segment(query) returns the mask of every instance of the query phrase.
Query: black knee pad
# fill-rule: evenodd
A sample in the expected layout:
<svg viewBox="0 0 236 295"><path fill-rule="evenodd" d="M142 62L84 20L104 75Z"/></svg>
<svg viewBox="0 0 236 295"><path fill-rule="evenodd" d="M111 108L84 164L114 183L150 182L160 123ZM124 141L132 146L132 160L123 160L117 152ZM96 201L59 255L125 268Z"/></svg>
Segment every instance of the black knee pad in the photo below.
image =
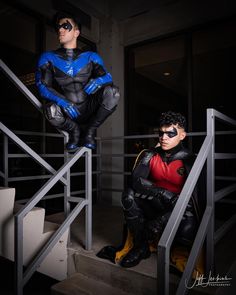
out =
<svg viewBox="0 0 236 295"><path fill-rule="evenodd" d="M44 112L45 116L52 125L56 127L61 127L65 121L65 117L60 107L57 105L53 103L49 103L51 104L47 104L44 108Z"/></svg>
<svg viewBox="0 0 236 295"><path fill-rule="evenodd" d="M115 86L106 86L104 89L102 96L102 105L103 105L105 109L109 110L113 110L117 106L120 96L119 88Z"/></svg>
<svg viewBox="0 0 236 295"><path fill-rule="evenodd" d="M134 196L134 191L131 189L129 189L125 191L122 196L122 203L124 211L124 216L128 227L133 233L137 231L140 231L143 227L144 221L144 217L142 209L141 209L135 201Z"/></svg>
<svg viewBox="0 0 236 295"><path fill-rule="evenodd" d="M130 210L132 207L134 203L134 191L132 189L129 189L125 190L122 194L122 198L121 200L123 207L124 210Z"/></svg>
<svg viewBox="0 0 236 295"><path fill-rule="evenodd" d="M145 226L147 238L150 242L154 242L154 243L158 241L163 231L164 227L162 221L158 218L153 220L149 220L146 222L146 226Z"/></svg>

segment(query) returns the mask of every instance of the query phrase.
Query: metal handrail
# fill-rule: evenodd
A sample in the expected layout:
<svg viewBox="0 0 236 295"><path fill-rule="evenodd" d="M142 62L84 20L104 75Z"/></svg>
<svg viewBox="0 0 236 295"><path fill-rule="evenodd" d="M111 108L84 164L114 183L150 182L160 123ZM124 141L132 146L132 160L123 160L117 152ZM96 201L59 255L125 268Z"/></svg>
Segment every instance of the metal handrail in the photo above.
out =
<svg viewBox="0 0 236 295"><path fill-rule="evenodd" d="M184 271L176 293L176 294L181 295L188 293L187 286L191 278L193 270L204 241L206 237L206 269L208 273L213 264L214 248L214 204L217 200L226 195L226 191L229 193L236 189L235 185L229 186L231 187L216 194L215 191L214 180L215 174L214 165L215 157L214 147L215 127L215 119L219 119L232 125L236 126L236 121L212 109L207 109L207 135L188 177L170 217L158 244L158 256L157 267L158 271L157 290L158 294L169 294L169 262L170 248L186 208L191 196L193 190L197 182L204 164L207 159L207 205L204 213L196 236ZM232 221L236 220L235 215Z"/></svg>
<svg viewBox="0 0 236 295"><path fill-rule="evenodd" d="M0 130L8 137L13 141L23 150L30 156L34 159L43 167L53 174L57 171L42 158L32 149L17 136L8 128L1 122L0 123ZM63 177L62 177L61 181L63 184L67 184L67 180Z"/></svg>
<svg viewBox="0 0 236 295"><path fill-rule="evenodd" d="M66 162L57 172L43 159L9 129L5 125L0 122L0 129L5 135L4 146L5 152L7 149L8 142L6 138L10 138L21 148L41 165L54 175L47 181L44 185L22 208L15 216L15 245L14 249L15 255L15 293L18 295L22 295L24 286L43 260L58 241L62 235L69 227L81 210L85 207L86 212L85 229L86 237L85 246L86 250L90 250L92 242L92 161L91 150L86 148L81 148L68 160L68 154L63 155ZM59 180L65 185L64 192L64 210L67 217L63 223L51 237L31 263L23 274L23 221L24 217L45 195ZM84 153L85 155L85 183L85 199L80 201L76 206L70 214L69 212L69 202L73 199L69 197L70 191L70 175L69 170L72 166ZM0 58L0 69L17 87L42 114L42 104L9 68ZM59 130L59 131L64 137L64 143L68 138L67 133ZM8 174L8 168L5 162L9 160L4 158L6 171L4 172ZM0 176L4 177L6 184L6 176L1 171ZM63 177L64 174L66 178Z"/></svg>
<svg viewBox="0 0 236 295"><path fill-rule="evenodd" d="M30 101L41 113L42 111L42 105L41 103L33 94L23 83L10 69L0 58L0 70L4 71L3 72L17 87Z"/></svg>
<svg viewBox="0 0 236 295"><path fill-rule="evenodd" d="M173 241L184 213L200 174L208 155L210 149L212 144L212 137L208 136L205 139L201 149L196 159L188 177L178 199L163 233L158 245L158 289L161 294L169 294L169 255L170 247ZM162 270L164 265L164 271Z"/></svg>
<svg viewBox="0 0 236 295"><path fill-rule="evenodd" d="M92 240L92 224L91 220L92 216L92 207L91 205L92 201L91 197L92 189L92 163L91 161L92 157L91 150L84 147L79 149L57 172L45 161L41 158L28 146L2 123L0 121L0 130L26 152L30 155L44 167L54 174L45 184L22 208L15 216L15 278L16 276L15 285L15 291L17 295L23 295L23 288L43 260L48 254L71 224L76 217L83 208L86 207L86 238L85 249L90 251ZM63 223L47 242L38 254L27 268L24 276L23 269L23 220L25 216L46 194L59 180L63 182L63 184L67 184L67 180L62 177L77 161L77 160L85 154L86 168L86 176L85 199L79 203L67 217Z"/></svg>
<svg viewBox="0 0 236 295"><path fill-rule="evenodd" d="M86 206L86 216L87 214L86 223L86 240L85 247L87 251L91 249L92 236L91 209L91 165L91 150L84 147L78 150L71 159L66 162L51 178L44 185L22 208L19 212L15 214L15 265L16 285L17 295L21 295L23 290L24 285L26 284L34 272L39 266L42 261L46 257L53 247L59 240L62 235L68 228L81 210ZM22 237L23 233L23 220L25 216L46 194L57 182L77 161L85 152L86 158L86 191L85 200L81 201L67 217L63 223L59 228L52 236L34 259L27 268L24 276L23 269L23 240L19 237Z"/></svg>
<svg viewBox="0 0 236 295"><path fill-rule="evenodd" d="M35 107L39 111L42 113L43 113L43 109L42 104L37 98L24 84L13 72L0 58L0 69L16 86L22 93ZM59 130L58 130L67 140L68 136L66 132Z"/></svg>
<svg viewBox="0 0 236 295"><path fill-rule="evenodd" d="M198 230L190 253L180 282L177 290L176 295L182 295L186 294L188 290L187 290L186 286L188 286L188 283L192 277L192 273L193 273L196 262L198 258L207 234L207 231L209 227L212 216L213 208L209 206L207 206L204 213Z"/></svg>

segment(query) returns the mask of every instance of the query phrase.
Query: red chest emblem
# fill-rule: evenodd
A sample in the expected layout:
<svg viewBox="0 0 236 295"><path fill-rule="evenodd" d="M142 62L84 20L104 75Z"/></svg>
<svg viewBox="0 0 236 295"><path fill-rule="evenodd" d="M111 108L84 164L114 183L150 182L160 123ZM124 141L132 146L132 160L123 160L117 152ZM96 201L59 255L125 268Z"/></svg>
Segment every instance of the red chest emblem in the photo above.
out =
<svg viewBox="0 0 236 295"><path fill-rule="evenodd" d="M164 188L172 192L179 194L181 191L184 184L186 178L186 174L184 166L182 160L175 160L171 162L168 165L167 163L162 161L161 157L159 155L155 155L150 161L150 177L152 181L156 184L156 186Z"/></svg>

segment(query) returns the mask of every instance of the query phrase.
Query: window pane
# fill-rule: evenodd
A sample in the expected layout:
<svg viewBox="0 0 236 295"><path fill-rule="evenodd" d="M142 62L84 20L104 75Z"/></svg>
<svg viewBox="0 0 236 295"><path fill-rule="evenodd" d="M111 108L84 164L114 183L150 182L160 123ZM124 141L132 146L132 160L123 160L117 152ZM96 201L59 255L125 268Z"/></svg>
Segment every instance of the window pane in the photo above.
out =
<svg viewBox="0 0 236 295"><path fill-rule="evenodd" d="M208 29L203 29L193 33L193 70L194 81L193 118L194 130L206 130L206 108L213 108L229 116L235 117L235 111L232 107L236 91L235 86L236 76L235 71L236 59L235 55L236 49L236 23L235 20L212 27Z"/></svg>
<svg viewBox="0 0 236 295"><path fill-rule="evenodd" d="M169 110L180 111L186 114L187 108L187 85L186 81L187 77L186 66L185 37L181 36L158 41L141 46L131 50L130 59L133 59L133 71L131 66L131 70L129 76L129 105L127 117L128 129L129 134L136 133L153 133L157 125L158 118L161 112Z"/></svg>
<svg viewBox="0 0 236 295"><path fill-rule="evenodd" d="M35 31L36 29L36 21L28 15L24 14L17 10L4 4L1 4L1 8L4 13L1 13L0 24L1 29L0 40L5 43L16 47L22 49L35 53L36 51Z"/></svg>

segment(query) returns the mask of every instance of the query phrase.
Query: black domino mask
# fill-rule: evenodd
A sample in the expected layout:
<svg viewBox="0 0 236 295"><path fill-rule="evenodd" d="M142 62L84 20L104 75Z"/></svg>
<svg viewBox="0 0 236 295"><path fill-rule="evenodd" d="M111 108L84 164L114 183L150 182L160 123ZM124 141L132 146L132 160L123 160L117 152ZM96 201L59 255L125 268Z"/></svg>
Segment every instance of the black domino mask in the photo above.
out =
<svg viewBox="0 0 236 295"><path fill-rule="evenodd" d="M173 130L167 131L163 131L159 130L158 134L159 132L159 137L163 137L165 133L169 138L172 138L176 136L177 136L178 133L176 128L174 127L173 126Z"/></svg>
<svg viewBox="0 0 236 295"><path fill-rule="evenodd" d="M61 24L58 24L56 28L58 32L60 29L61 28L62 28L66 30L71 31L73 27L71 23L67 20L65 20L67 21Z"/></svg>

